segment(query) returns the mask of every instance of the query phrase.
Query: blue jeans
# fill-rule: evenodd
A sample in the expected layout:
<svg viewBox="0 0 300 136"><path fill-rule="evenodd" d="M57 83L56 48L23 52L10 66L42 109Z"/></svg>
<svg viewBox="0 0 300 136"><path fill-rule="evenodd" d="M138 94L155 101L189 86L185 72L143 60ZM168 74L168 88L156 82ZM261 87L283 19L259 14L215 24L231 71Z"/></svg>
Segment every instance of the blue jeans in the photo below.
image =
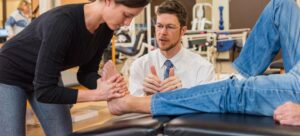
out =
<svg viewBox="0 0 300 136"><path fill-rule="evenodd" d="M287 101L300 102L300 15L300 10L294 0L272 0L264 10L253 29L246 42L239 57L235 61L233 65L239 72L247 78L242 80L233 77L229 79L209 84L196 86L191 88L185 88L170 92L156 94L152 96L151 105L151 112L153 116L164 115L176 115L199 112L228 113L226 112L259 115L272 116L275 108ZM280 49L282 49L282 55L286 74L279 75L259 76L264 72Z"/></svg>
<svg viewBox="0 0 300 136"><path fill-rule="evenodd" d="M68 105L54 104L47 104L38 102L34 97L34 93L26 93L26 91L16 86L8 85L0 83L0 130L1 136L21 136L25 135L25 122L26 104L26 100L30 100L29 101L33 110L37 116L42 126L44 131L47 136L62 136L69 135L72 131L72 124L70 112Z"/></svg>

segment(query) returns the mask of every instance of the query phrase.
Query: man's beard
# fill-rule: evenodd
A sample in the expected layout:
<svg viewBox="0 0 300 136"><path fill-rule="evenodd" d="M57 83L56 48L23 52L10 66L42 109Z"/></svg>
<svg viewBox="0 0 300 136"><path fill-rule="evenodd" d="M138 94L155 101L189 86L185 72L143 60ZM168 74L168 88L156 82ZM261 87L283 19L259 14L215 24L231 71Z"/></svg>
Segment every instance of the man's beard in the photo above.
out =
<svg viewBox="0 0 300 136"><path fill-rule="evenodd" d="M181 42L181 38L177 38L179 39L174 43L171 43L169 47L165 48L159 48L163 51L169 51L177 46L178 43Z"/></svg>

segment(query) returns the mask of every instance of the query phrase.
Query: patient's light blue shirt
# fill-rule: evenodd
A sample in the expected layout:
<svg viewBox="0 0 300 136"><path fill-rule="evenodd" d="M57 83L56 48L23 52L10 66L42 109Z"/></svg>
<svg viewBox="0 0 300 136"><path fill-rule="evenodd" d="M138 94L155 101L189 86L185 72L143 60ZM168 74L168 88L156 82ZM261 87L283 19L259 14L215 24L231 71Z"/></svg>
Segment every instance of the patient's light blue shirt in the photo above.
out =
<svg viewBox="0 0 300 136"><path fill-rule="evenodd" d="M10 15L5 23L5 29L6 29L8 33L8 37L10 38L22 31L26 26L28 26L31 21L31 19L25 16L20 10L17 10L15 11Z"/></svg>

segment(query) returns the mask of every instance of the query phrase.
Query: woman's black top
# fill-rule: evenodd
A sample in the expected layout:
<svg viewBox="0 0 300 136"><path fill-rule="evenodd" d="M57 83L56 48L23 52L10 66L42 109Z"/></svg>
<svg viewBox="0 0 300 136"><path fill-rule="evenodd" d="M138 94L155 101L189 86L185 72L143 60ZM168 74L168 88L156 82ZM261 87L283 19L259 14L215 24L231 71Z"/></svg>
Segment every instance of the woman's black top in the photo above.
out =
<svg viewBox="0 0 300 136"><path fill-rule="evenodd" d="M99 77L98 72L100 60L103 52L110 42L113 32L106 24L101 24L94 34L90 33L87 29L85 24L84 17L83 4L77 4L73 5L62 6L51 10L43 14L35 20L21 32L11 39L7 41L0 51L0 83L18 86L30 93L34 91L35 95L39 101L47 103L68 104L76 103L77 100L78 90L58 86L58 83L61 71L77 66L79 66L79 70L77 74L78 81L83 85L91 89L96 87L96 81Z"/></svg>

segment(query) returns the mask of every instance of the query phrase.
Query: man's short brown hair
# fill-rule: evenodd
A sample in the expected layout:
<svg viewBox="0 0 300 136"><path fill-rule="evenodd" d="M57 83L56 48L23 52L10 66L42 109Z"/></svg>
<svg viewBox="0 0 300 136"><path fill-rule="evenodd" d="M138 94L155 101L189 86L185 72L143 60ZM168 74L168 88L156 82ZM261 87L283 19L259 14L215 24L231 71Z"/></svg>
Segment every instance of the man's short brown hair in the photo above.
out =
<svg viewBox="0 0 300 136"><path fill-rule="evenodd" d="M173 14L177 16L179 22L181 27L187 25L187 13L185 9L181 3L176 0L167 0L165 1L161 4L158 6L156 13L158 15L166 13L169 14Z"/></svg>

